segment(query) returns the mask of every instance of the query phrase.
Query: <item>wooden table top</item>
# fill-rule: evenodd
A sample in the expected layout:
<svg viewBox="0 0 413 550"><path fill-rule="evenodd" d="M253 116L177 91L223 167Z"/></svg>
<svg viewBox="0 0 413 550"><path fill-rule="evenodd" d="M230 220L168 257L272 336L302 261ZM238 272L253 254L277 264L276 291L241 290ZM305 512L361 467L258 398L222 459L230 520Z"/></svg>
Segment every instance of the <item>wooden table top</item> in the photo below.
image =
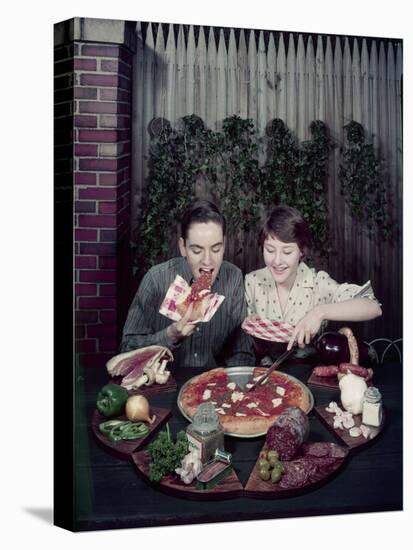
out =
<svg viewBox="0 0 413 550"><path fill-rule="evenodd" d="M351 451L351 456L337 475L320 487L307 493L278 499L251 499L244 496L222 501L195 501L164 493L147 483L139 474L133 462L113 454L94 437L91 427L97 393L109 380L106 369L84 369L76 375L75 456L75 530L89 530L246 520L320 515L402 510L402 366L397 364L385 364L376 368L374 381L382 393L386 416L386 421L382 431L371 443ZM233 464L241 484L245 486L264 442L264 437L244 440L225 436L225 449L233 454ZM199 373L201 369L184 367L174 369L173 374L177 384L177 391L151 396L151 405L172 410L172 415L168 421L172 434L184 428L189 424L177 407L176 398L180 388L186 380ZM311 429L310 436L312 440L338 442L313 411L309 416ZM316 407L339 399L338 391L311 387ZM306 383L312 371L312 365L293 365L279 369Z"/></svg>

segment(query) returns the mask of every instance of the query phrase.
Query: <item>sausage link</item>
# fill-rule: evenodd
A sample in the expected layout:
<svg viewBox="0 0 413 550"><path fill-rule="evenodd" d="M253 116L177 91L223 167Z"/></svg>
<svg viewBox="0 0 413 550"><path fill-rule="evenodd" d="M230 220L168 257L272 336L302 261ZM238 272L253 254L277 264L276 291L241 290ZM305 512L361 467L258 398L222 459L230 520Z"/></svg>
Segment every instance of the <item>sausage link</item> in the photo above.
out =
<svg viewBox="0 0 413 550"><path fill-rule="evenodd" d="M338 368L339 372L347 374L350 373L366 378L369 374L369 370L371 371L372 369L368 369L364 367L357 365L349 363L341 363Z"/></svg>
<svg viewBox="0 0 413 550"><path fill-rule="evenodd" d="M328 366L320 366L316 367L313 369L313 373L315 376L324 377L336 376L339 371L339 367L335 365L330 365Z"/></svg>

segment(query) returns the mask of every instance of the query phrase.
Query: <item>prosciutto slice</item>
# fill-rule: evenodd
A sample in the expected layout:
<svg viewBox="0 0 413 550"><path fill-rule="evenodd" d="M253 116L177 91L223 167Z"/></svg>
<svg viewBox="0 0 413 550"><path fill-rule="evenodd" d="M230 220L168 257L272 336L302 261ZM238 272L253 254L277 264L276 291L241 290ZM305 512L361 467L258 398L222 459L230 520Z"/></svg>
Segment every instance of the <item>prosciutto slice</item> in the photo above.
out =
<svg viewBox="0 0 413 550"><path fill-rule="evenodd" d="M173 356L170 350L166 347L154 345L119 354L113 357L107 362L106 366L108 373L112 376L123 376L121 384L125 388L130 389L137 386L137 382L142 376L146 372L150 369L155 372L162 367L164 371L166 363L173 360Z"/></svg>

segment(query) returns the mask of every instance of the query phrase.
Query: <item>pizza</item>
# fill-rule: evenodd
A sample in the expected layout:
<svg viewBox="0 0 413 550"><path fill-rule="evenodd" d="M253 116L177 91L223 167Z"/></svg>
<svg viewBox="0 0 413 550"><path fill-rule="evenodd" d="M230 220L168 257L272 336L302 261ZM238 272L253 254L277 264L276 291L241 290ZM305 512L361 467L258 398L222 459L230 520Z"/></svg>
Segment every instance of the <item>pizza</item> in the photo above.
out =
<svg viewBox="0 0 413 550"><path fill-rule="evenodd" d="M300 407L306 414L310 410L311 404L308 390L296 380L286 374L275 371L271 373L265 382L250 391L245 391L267 370L262 367L255 367L245 387L241 388L237 383L231 380L225 368L216 368L198 375L185 384L179 395L179 405L186 416L192 418L200 404L210 400L214 404L225 433L248 435L266 433L268 429L282 412L289 407Z"/></svg>
<svg viewBox="0 0 413 550"><path fill-rule="evenodd" d="M185 314L190 304L193 303L193 309L189 319L189 321L195 321L200 319L204 316L207 305L207 301L203 299L211 293L212 277L212 271L207 272L205 271L192 283L189 293L182 302L177 302L176 307L178 313L182 316Z"/></svg>

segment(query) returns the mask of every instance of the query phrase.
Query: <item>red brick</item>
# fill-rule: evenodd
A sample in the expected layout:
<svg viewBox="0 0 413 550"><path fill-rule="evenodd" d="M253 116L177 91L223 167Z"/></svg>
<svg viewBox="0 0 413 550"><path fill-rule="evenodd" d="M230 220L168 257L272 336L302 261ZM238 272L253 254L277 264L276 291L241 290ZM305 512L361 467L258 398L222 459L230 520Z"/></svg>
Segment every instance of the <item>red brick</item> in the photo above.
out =
<svg viewBox="0 0 413 550"><path fill-rule="evenodd" d="M79 305L80 309L115 309L117 301L112 297L101 297L95 298L89 297L79 298Z"/></svg>
<svg viewBox="0 0 413 550"><path fill-rule="evenodd" d="M79 166L80 170L86 170L107 171L118 171L118 160L112 159L89 159L83 158L85 159L79 159Z"/></svg>
<svg viewBox="0 0 413 550"><path fill-rule="evenodd" d="M117 211L117 206L116 202L99 202L98 207L98 212L101 214L115 214Z"/></svg>
<svg viewBox="0 0 413 550"><path fill-rule="evenodd" d="M95 323L97 322L98 318L98 312L96 311L76 311L75 314L75 318L76 324ZM102 320L101 314L105 312L99 312L99 318ZM109 311L106 312L109 316L112 312Z"/></svg>
<svg viewBox="0 0 413 550"><path fill-rule="evenodd" d="M115 174L111 173L109 174L99 174L99 184L102 185L114 186L117 185L118 181L118 174Z"/></svg>
<svg viewBox="0 0 413 550"><path fill-rule="evenodd" d="M101 60L100 67L102 72L112 72L117 73L119 68L119 60L115 59L117 60Z"/></svg>
<svg viewBox="0 0 413 550"><path fill-rule="evenodd" d="M103 282L111 283L116 281L116 271L112 270L113 271L105 270L107 271L97 270L80 270L80 282L94 282L98 283Z"/></svg>
<svg viewBox="0 0 413 550"><path fill-rule="evenodd" d="M94 144L75 144L75 150L74 154L77 156L83 156L96 157L98 152L97 150L98 146Z"/></svg>
<svg viewBox="0 0 413 550"><path fill-rule="evenodd" d="M99 228L104 227L116 227L116 216L104 215L90 215L84 214L86 215L79 215L79 224L78 222L79 227L95 227Z"/></svg>
<svg viewBox="0 0 413 550"><path fill-rule="evenodd" d="M79 130L79 135L78 140L82 142L96 142L100 143L105 142L117 142L118 136L117 131L111 130Z"/></svg>
<svg viewBox="0 0 413 550"><path fill-rule="evenodd" d="M118 344L117 339L113 338L107 338L106 336L106 338L99 340L99 350L102 351L111 351L113 356L117 353Z"/></svg>
<svg viewBox="0 0 413 550"><path fill-rule="evenodd" d="M100 242L116 242L117 240L117 234L118 236L117 230L102 230L104 229L100 230Z"/></svg>
<svg viewBox="0 0 413 550"><path fill-rule="evenodd" d="M95 339L84 339L77 342L76 343L76 351L82 353L86 353L88 352L93 353L97 351L97 340Z"/></svg>
<svg viewBox="0 0 413 550"><path fill-rule="evenodd" d="M74 125L77 127L97 128L97 116L89 115L76 115L74 118Z"/></svg>
<svg viewBox="0 0 413 550"><path fill-rule="evenodd" d="M130 128L131 122L130 117L117 115L99 114L99 126L102 128L108 128L125 129Z"/></svg>
<svg viewBox="0 0 413 550"><path fill-rule="evenodd" d="M99 91L99 98L102 100L110 101L110 100L114 101L118 101L129 102L130 100L130 94L129 90L124 90L117 88L101 88Z"/></svg>
<svg viewBox="0 0 413 550"><path fill-rule="evenodd" d="M97 285L93 284L76 284L75 287L75 295L78 296L97 296Z"/></svg>
<svg viewBox="0 0 413 550"><path fill-rule="evenodd" d="M113 57L117 58L119 55L119 48L116 46L106 46L98 45L100 46L92 45L82 45L82 55L85 56L108 57Z"/></svg>
<svg viewBox="0 0 413 550"><path fill-rule="evenodd" d="M121 86L123 78L116 75L91 74L90 74L80 74L80 84L84 86L111 87L128 87L123 85Z"/></svg>
<svg viewBox="0 0 413 550"><path fill-rule="evenodd" d="M115 114L118 112L118 108L117 103L113 102L107 102L79 101L79 113L98 113Z"/></svg>
<svg viewBox="0 0 413 550"><path fill-rule="evenodd" d="M116 325L100 324L96 325L87 325L87 337L98 337L102 336L107 337L116 337L117 328Z"/></svg>
<svg viewBox="0 0 413 550"><path fill-rule="evenodd" d="M75 60L74 58L74 69L77 70L83 70L96 71L97 67L97 60L95 59L76 58Z"/></svg>
<svg viewBox="0 0 413 550"><path fill-rule="evenodd" d="M117 294L117 289L115 284L100 284L99 287L99 296L116 296Z"/></svg>
<svg viewBox="0 0 413 550"><path fill-rule="evenodd" d="M75 253L85 255L89 255L93 254L100 255L115 255L116 253L117 243L84 243L75 243L75 248L77 247L77 250L75 249Z"/></svg>
<svg viewBox="0 0 413 550"><path fill-rule="evenodd" d="M99 268L102 269L116 269L117 264L116 262L116 258L112 256L102 256L100 257L99 258Z"/></svg>
<svg viewBox="0 0 413 550"><path fill-rule="evenodd" d="M75 212L78 213L85 213L96 214L96 203L93 201L75 201ZM91 240L89 239L77 239L80 240Z"/></svg>
<svg viewBox="0 0 413 550"><path fill-rule="evenodd" d="M118 318L117 313L116 311L100 311L99 314L99 320L103 323L116 323Z"/></svg>
<svg viewBox="0 0 413 550"><path fill-rule="evenodd" d="M94 173L80 172L76 172L75 175L75 184L82 185L95 185L96 183L96 179L97 175Z"/></svg>
<svg viewBox="0 0 413 550"><path fill-rule="evenodd" d="M74 87L74 98L77 99L97 99L97 88L87 87Z"/></svg>
<svg viewBox="0 0 413 550"><path fill-rule="evenodd" d="M98 241L97 236L97 230L92 230L76 229L75 232L75 239L76 241L91 242L96 242Z"/></svg>
<svg viewBox="0 0 413 550"><path fill-rule="evenodd" d="M97 265L97 257L95 256L75 256L75 268L84 268L95 269Z"/></svg>
<svg viewBox="0 0 413 550"><path fill-rule="evenodd" d="M91 188L79 189L79 198L82 199L107 200L116 200L117 196L117 187L112 188L104 187L106 188L98 187L93 187Z"/></svg>

